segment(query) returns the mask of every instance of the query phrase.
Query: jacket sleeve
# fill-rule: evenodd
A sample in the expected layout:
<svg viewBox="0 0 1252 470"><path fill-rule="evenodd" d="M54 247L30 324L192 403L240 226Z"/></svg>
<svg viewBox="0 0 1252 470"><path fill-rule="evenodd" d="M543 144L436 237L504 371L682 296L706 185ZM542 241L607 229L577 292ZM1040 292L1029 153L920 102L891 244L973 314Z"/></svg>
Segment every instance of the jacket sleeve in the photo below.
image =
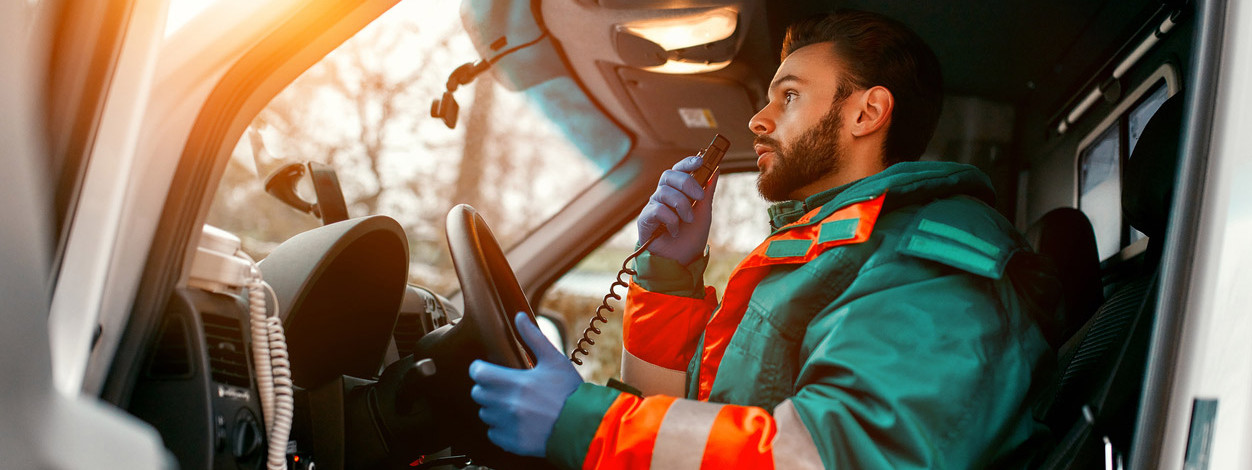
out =
<svg viewBox="0 0 1252 470"><path fill-rule="evenodd" d="M704 468L747 469L821 469L821 463L807 431L790 401L785 401L771 412L758 407L724 405L666 396L640 397L597 385L584 384L567 400L547 445L547 458L562 468L610 470L623 469L697 469Z"/></svg>
<svg viewBox="0 0 1252 470"><path fill-rule="evenodd" d="M637 274L630 284L623 321L622 379L647 395L664 394L672 396L682 396L686 380L686 368L694 353L705 324L717 305L717 297L713 288L703 286L702 277L707 256L686 267L670 259L651 255L645 251L636 261Z"/></svg>

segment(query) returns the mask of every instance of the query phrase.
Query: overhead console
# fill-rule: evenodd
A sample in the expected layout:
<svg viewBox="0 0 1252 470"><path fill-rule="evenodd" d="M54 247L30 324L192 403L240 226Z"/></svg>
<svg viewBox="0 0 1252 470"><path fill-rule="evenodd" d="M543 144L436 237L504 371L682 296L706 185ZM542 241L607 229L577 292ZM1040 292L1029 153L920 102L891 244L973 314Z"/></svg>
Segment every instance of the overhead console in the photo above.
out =
<svg viewBox="0 0 1252 470"><path fill-rule="evenodd" d="M763 2L752 0L731 1L697 0L569 0L543 3L543 13L573 20L547 25L560 44L570 68L597 101L635 135L635 145L647 148L669 148L694 151L706 144L713 133L720 133L732 141L724 165L731 167L755 164L748 121L767 101L766 88L773 70L761 70L739 64L744 57L751 57L750 64L778 56L771 49Z"/></svg>
<svg viewBox="0 0 1252 470"><path fill-rule="evenodd" d="M462 20L481 60L461 67L451 75L448 95L469 76L488 71L502 84L535 100L587 157L608 169L631 147L698 149L716 132L732 140L728 164L734 167L736 154L744 161L756 161L746 123L765 102L765 90L772 72L731 63L744 56L777 55L771 50L763 3L759 0L720 1L710 0L567 0L551 2L509 1L467 0L462 3ZM445 96L432 107L433 114L449 117L451 96ZM563 19L559 22L544 21L546 15Z"/></svg>
<svg viewBox="0 0 1252 470"><path fill-rule="evenodd" d="M753 25L760 9L754 2L662 1L629 2L614 0L597 0L600 7L617 9L666 8L646 11L648 17L632 13L646 10L627 10L608 28L616 58L599 60L596 65L621 104L639 118L645 132L659 145L681 148L701 148L713 132L726 136L732 143L731 153L750 154L753 137L746 124L766 99L764 82L757 72L732 63L746 44L762 43L763 24Z"/></svg>
<svg viewBox="0 0 1252 470"><path fill-rule="evenodd" d="M665 145L683 148L697 149L706 145L712 133L720 133L742 148L750 148L753 137L746 124L755 112L752 97L743 84L735 80L707 74L689 75L678 75L650 72L636 68L603 64L606 75L611 73L639 114L647 117L644 122L650 134Z"/></svg>

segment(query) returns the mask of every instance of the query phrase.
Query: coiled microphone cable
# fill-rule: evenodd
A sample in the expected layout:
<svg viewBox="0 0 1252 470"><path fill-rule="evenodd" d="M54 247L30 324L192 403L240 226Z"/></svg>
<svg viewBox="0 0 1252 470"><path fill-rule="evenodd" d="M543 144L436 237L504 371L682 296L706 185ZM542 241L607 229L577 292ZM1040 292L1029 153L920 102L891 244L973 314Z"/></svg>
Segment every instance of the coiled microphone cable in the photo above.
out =
<svg viewBox="0 0 1252 470"><path fill-rule="evenodd" d="M638 272L629 265L655 240L665 231L658 227L646 241L623 261L622 266L599 307L595 311L594 315L588 323L570 356L570 361L578 366L584 363L577 355L589 356L589 346L595 345L595 340L590 336L602 334L602 330L597 326L596 322L608 324L608 320L603 313L616 311L609 304L610 299L622 301L622 296L614 292L617 287L629 287L629 279L623 280L622 275L635 276ZM729 141L720 134L716 134L711 143L696 155L702 158L701 166L692 171L692 177L700 184L701 188L707 188L729 146ZM692 205L693 209L697 203L693 201Z"/></svg>
<svg viewBox="0 0 1252 470"><path fill-rule="evenodd" d="M602 330L596 326L596 321L607 324L608 320L602 312L612 312L616 310L609 304L610 299L622 301L622 296L614 291L618 287L629 287L629 278L623 280L622 275L633 276L638 272L629 266L664 230L657 230L637 249L625 258L621 267L609 289L609 293L605 295L600 306L598 306L593 317L589 320L589 324L584 330L574 349L570 354L570 361L578 366L583 364L582 359L578 358L579 353L584 356L589 355L589 349L583 347L595 345L595 340L590 336L602 334Z"/></svg>

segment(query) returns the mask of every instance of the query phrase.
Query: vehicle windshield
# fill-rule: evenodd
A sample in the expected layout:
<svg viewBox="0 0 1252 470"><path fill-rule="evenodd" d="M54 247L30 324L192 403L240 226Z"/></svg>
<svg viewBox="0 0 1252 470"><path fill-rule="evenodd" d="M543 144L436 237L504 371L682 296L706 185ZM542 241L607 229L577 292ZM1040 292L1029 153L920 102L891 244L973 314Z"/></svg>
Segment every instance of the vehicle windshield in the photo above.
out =
<svg viewBox="0 0 1252 470"><path fill-rule="evenodd" d="M485 217L503 247L508 247L552 215L603 174L629 150L630 140L603 115L582 116L579 127L592 120L601 135L586 135L552 119L554 90L561 90L560 103L588 101L573 81L564 75L522 93L502 87L489 71L454 93L460 105L459 122L454 130L430 116L431 101L444 93L449 74L461 64L481 59L462 26L457 0L401 2L302 74L255 117L237 144L214 199L207 222L241 236L245 251L258 260L289 237L320 225L319 219L285 205L264 192L264 178L286 163L325 162L337 171L351 218L380 213L395 218L406 230L410 245L410 281L447 295L457 287L444 237L444 219L450 208L462 202L472 205Z"/></svg>

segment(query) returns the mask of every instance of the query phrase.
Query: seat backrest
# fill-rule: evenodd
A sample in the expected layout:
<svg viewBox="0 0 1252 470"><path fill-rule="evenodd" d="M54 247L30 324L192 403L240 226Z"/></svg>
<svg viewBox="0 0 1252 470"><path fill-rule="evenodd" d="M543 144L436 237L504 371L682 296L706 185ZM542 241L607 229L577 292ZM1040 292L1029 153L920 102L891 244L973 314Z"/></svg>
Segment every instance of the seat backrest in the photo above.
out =
<svg viewBox="0 0 1252 470"><path fill-rule="evenodd" d="M1060 207L1048 212L1032 225L1027 232L1028 241L1037 252L1053 263L1061 283L1064 299L1058 336L1062 342L1071 337L1088 321L1104 300L1097 246L1093 229L1087 216L1080 210L1068 207Z"/></svg>
<svg viewBox="0 0 1252 470"><path fill-rule="evenodd" d="M1162 250L1176 178L1183 110L1182 94L1178 94L1165 102L1151 118L1124 169L1122 202L1123 214L1131 225L1149 237L1148 248L1136 270L1128 279L1112 287L1108 298L1074 337L1072 353L1062 358L1055 397L1044 418L1062 438L1042 468L1087 468L1104 458L1102 441L1107 438L1116 449L1128 450L1133 438L1134 422L1142 389L1148 343L1155 313L1159 258Z"/></svg>
<svg viewBox="0 0 1252 470"><path fill-rule="evenodd" d="M1149 254L1159 256L1162 249L1178 174L1179 155L1183 113L1182 93L1178 93L1163 103L1146 125L1123 171L1122 212L1128 223L1149 237Z"/></svg>

